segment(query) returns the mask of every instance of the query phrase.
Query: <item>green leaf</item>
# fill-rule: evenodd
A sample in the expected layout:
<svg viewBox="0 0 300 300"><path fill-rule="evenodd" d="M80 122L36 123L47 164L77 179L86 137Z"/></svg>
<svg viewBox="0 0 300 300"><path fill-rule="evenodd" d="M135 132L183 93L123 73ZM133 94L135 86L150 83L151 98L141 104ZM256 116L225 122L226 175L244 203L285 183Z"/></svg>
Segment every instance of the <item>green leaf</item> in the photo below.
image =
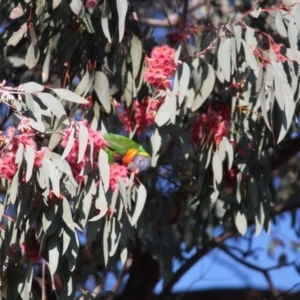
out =
<svg viewBox="0 0 300 300"><path fill-rule="evenodd" d="M35 108L33 98L31 94L27 93L25 93L25 100L28 107L33 113L35 112Z"/></svg>
<svg viewBox="0 0 300 300"><path fill-rule="evenodd" d="M112 257L113 257L116 252L118 246L120 241L121 235L121 231L120 226L116 219L117 218L112 218L111 221L110 241L110 247L109 256Z"/></svg>
<svg viewBox="0 0 300 300"><path fill-rule="evenodd" d="M155 123L160 127L167 123L170 119L170 101L171 101L169 93L168 93L165 98L163 103L160 107L155 117Z"/></svg>
<svg viewBox="0 0 300 300"><path fill-rule="evenodd" d="M87 104L88 102L86 99L80 96L69 90L61 88L54 88L56 89L52 89L55 93L56 94L63 99L74 103L83 104Z"/></svg>
<svg viewBox="0 0 300 300"><path fill-rule="evenodd" d="M287 36L287 31L283 21L283 16L281 10L278 10L276 14L275 21L275 26L279 34L283 37L287 37L288 35Z"/></svg>
<svg viewBox="0 0 300 300"><path fill-rule="evenodd" d="M133 96L133 89L134 81L132 77L131 71L129 70L128 69L126 76L126 85L123 96L124 96L127 107L129 107L131 104L134 97Z"/></svg>
<svg viewBox="0 0 300 300"><path fill-rule="evenodd" d="M49 77L49 72L51 56L51 51L50 47L48 47L46 56L43 64L42 73L42 82L45 83L46 83Z"/></svg>
<svg viewBox="0 0 300 300"><path fill-rule="evenodd" d="M294 60L297 61L298 52L299 30L296 25L294 19L295 18L291 18L289 22L288 31L288 37L290 45L291 53ZM299 19L299 16L298 17Z"/></svg>
<svg viewBox="0 0 300 300"><path fill-rule="evenodd" d="M239 211L236 213L235 220L235 224L240 234L245 235L247 231L247 219L245 214Z"/></svg>
<svg viewBox="0 0 300 300"><path fill-rule="evenodd" d="M213 170L214 176L215 179L218 184L220 184L222 180L223 176L223 166L222 161L218 153L216 151L213 156L212 163Z"/></svg>
<svg viewBox="0 0 300 300"><path fill-rule="evenodd" d="M19 164L20 165L23 160L24 145L21 143L19 143L19 145L15 158L15 164Z"/></svg>
<svg viewBox="0 0 300 300"><path fill-rule="evenodd" d="M44 90L44 87L41 85L34 82L27 82L29 83L25 83L20 86L20 87L24 92L29 93L35 93L40 92Z"/></svg>
<svg viewBox="0 0 300 300"><path fill-rule="evenodd" d="M49 173L48 174L51 181L52 187L54 193L58 198L60 195L60 178L59 173L56 166L53 163L53 162L48 159L44 158L44 162L45 160L48 166Z"/></svg>
<svg viewBox="0 0 300 300"><path fill-rule="evenodd" d="M62 159L66 158L72 149L73 145L75 141L76 132L74 127L72 127L71 130L67 144L62 155Z"/></svg>
<svg viewBox="0 0 300 300"><path fill-rule="evenodd" d="M245 57L246 61L251 68L251 69L256 70L258 69L258 64L256 59L253 53L253 51L250 47L247 42L242 39L241 41L244 49L245 55Z"/></svg>
<svg viewBox="0 0 300 300"><path fill-rule="evenodd" d="M82 229L83 229L87 226L86 225L89 215L90 211L93 197L96 193L96 185L94 179L90 177L88 180L88 182L85 189L86 193L86 194L82 202L82 205L80 211L80 224Z"/></svg>
<svg viewBox="0 0 300 300"><path fill-rule="evenodd" d="M94 89L98 97L100 102L103 106L106 112L109 113L110 113L111 109L110 97L109 90L109 82L106 75L102 72L101 71L97 71L95 72Z"/></svg>
<svg viewBox="0 0 300 300"><path fill-rule="evenodd" d="M70 231L71 238L70 245L69 243L68 259L69 268L71 272L75 269L78 255L79 251L79 244L78 237L76 231L72 231L71 233ZM69 293L72 293L72 290L69 290L70 287L68 287L68 289ZM73 297L72 299L74 299Z"/></svg>
<svg viewBox="0 0 300 300"><path fill-rule="evenodd" d="M263 85L261 89L258 97L260 101L261 109L264 120L268 128L272 131L269 121L267 112L267 108L266 101L267 101L265 95L265 85Z"/></svg>
<svg viewBox="0 0 300 300"><path fill-rule="evenodd" d="M25 22L20 28L18 31L14 32L12 36L11 36L7 42L7 46L12 45L12 46L16 46L23 37L24 35L27 31L27 22Z"/></svg>
<svg viewBox="0 0 300 300"><path fill-rule="evenodd" d="M102 180L100 181L98 192L98 196L95 202L95 205L96 209L100 210L100 213L97 215L88 220L90 222L94 222L100 219L106 215L108 208L108 207L104 191L103 187Z"/></svg>
<svg viewBox="0 0 300 300"><path fill-rule="evenodd" d="M265 219L264 209L263 208L263 204L260 202L258 206L256 207L255 224L256 225L255 230L255 236L258 236L260 233L263 227Z"/></svg>
<svg viewBox="0 0 300 300"><path fill-rule="evenodd" d="M31 69L36 66L36 65L38 61L40 56L40 52L38 48L33 45L35 44L31 43L27 51L27 53L25 57L25 65L30 69Z"/></svg>
<svg viewBox="0 0 300 300"><path fill-rule="evenodd" d="M50 140L48 146L49 150L51 150L52 151L60 142L62 138L62 134L61 131L66 127L64 123L65 123L66 120L69 123L67 115L63 115L60 117L62 118L56 119L53 133L51 135Z"/></svg>
<svg viewBox="0 0 300 300"><path fill-rule="evenodd" d="M26 175L25 180L27 183L30 179L31 178L34 164L35 156L35 151L32 146L26 145L25 157L26 163Z"/></svg>
<svg viewBox="0 0 300 300"><path fill-rule="evenodd" d="M103 184L104 192L105 193L107 192L109 187L110 167L108 161L108 154L102 149L100 149L99 154L98 161L99 169L101 177L101 180Z"/></svg>
<svg viewBox="0 0 300 300"><path fill-rule="evenodd" d="M125 247L124 247L121 252L120 254L120 258L121 260L122 266L124 266L127 260L128 256L128 249Z"/></svg>
<svg viewBox="0 0 300 300"><path fill-rule="evenodd" d="M262 9L261 7L258 7L254 9L250 14L253 18L258 18L261 13Z"/></svg>
<svg viewBox="0 0 300 300"><path fill-rule="evenodd" d="M86 72L82 78L80 82L77 86L74 92L79 95L81 95L85 96L89 90L92 85L92 83L94 79L94 73L89 73L91 72L87 71Z"/></svg>
<svg viewBox="0 0 300 300"><path fill-rule="evenodd" d="M67 251L69 247L69 245L71 238L67 232L68 231L63 230L62 233L62 251L61 255L64 255Z"/></svg>
<svg viewBox="0 0 300 300"><path fill-rule="evenodd" d="M83 5L83 2L80 0L72 0L70 4L70 7L73 12L79 19L83 18L83 17L85 14L85 9Z"/></svg>
<svg viewBox="0 0 300 300"><path fill-rule="evenodd" d="M55 235L54 235L49 238L48 246L49 260L49 266L51 274L52 275L54 275L57 269L59 261L60 255L60 247L58 239Z"/></svg>
<svg viewBox="0 0 300 300"><path fill-rule="evenodd" d="M222 70L224 77L228 82L230 81L231 73L231 61L230 57L231 53L231 39L225 38L225 42L224 40L223 43L221 38L221 43L219 48L218 51L218 63L220 66Z"/></svg>
<svg viewBox="0 0 300 300"><path fill-rule="evenodd" d="M183 62L181 66L181 75L179 81L179 97L178 101L179 105L181 105L186 95L188 88L190 80L190 68L187 63Z"/></svg>
<svg viewBox="0 0 300 300"><path fill-rule="evenodd" d="M234 26L235 40L236 38L237 51L239 54L241 47L242 33L242 29L240 25L236 25Z"/></svg>
<svg viewBox="0 0 300 300"><path fill-rule="evenodd" d="M108 19L108 14L110 13L106 11L108 10L106 0L104 0L103 5L103 10L101 16L101 24L103 32L105 36L108 40L110 44L112 42L109 30Z"/></svg>
<svg viewBox="0 0 300 300"><path fill-rule="evenodd" d="M117 179L118 183L118 188L122 199L124 204L125 208L128 209L128 203L126 203L130 201L130 199L127 199L126 189L124 181L122 178L118 177Z"/></svg>
<svg viewBox="0 0 300 300"><path fill-rule="evenodd" d="M75 231L74 223L73 220L70 205L67 199L64 197L62 201L62 208L63 212L62 213L62 217L66 225L73 231Z"/></svg>
<svg viewBox="0 0 300 300"><path fill-rule="evenodd" d="M119 40L119 44L122 40L124 35L125 29L125 20L127 12L128 6L128 2L123 0L116 0L118 16L119 16L118 21Z"/></svg>
<svg viewBox="0 0 300 300"><path fill-rule="evenodd" d="M147 196L147 192L145 187L143 186L145 185L140 184L135 190L135 205L134 212L130 221L131 225L134 226L137 222L143 210L146 200Z"/></svg>
<svg viewBox="0 0 300 300"><path fill-rule="evenodd" d="M66 115L65 109L64 108L61 102L51 94L49 93L39 93L36 95L47 108L49 108L52 113L59 119L64 115Z"/></svg>
<svg viewBox="0 0 300 300"><path fill-rule="evenodd" d="M103 231L103 248L104 262L105 266L107 266L109 254L108 245L108 239L110 231L110 220L106 219L105 224Z"/></svg>
<svg viewBox="0 0 300 300"><path fill-rule="evenodd" d="M169 99L170 98L169 102L169 106L170 120L172 124L175 124L176 120L176 113L177 103L176 96L173 92L169 91L170 93Z"/></svg>
<svg viewBox="0 0 300 300"><path fill-rule="evenodd" d="M215 84L215 78L216 76L213 68L211 65L204 62L202 66L203 69L202 74L202 80L200 84L199 90L199 94L197 94L191 109L192 111L196 111L205 101L211 93Z"/></svg>
<svg viewBox="0 0 300 300"><path fill-rule="evenodd" d="M18 169L14 176L9 189L8 191L9 193L9 200L11 204L14 204L18 193L19 179L19 170L21 169Z"/></svg>
<svg viewBox="0 0 300 300"><path fill-rule="evenodd" d="M79 124L79 145L78 158L77 163L80 163L82 160L85 154L88 143L88 139L89 135L88 134L88 130L84 125L79 123L78 126Z"/></svg>
<svg viewBox="0 0 300 300"><path fill-rule="evenodd" d="M27 271L26 278L27 293L30 294L32 291L32 287L33 271L33 267L32 263L29 263Z"/></svg>
<svg viewBox="0 0 300 300"><path fill-rule="evenodd" d="M22 6L19 4L11 10L9 17L11 19L16 19L22 16L24 13Z"/></svg>
<svg viewBox="0 0 300 300"><path fill-rule="evenodd" d="M142 56L142 45L141 41L137 36L133 35L132 35L130 51L132 67L132 74L134 79L136 79L140 69Z"/></svg>
<svg viewBox="0 0 300 300"><path fill-rule="evenodd" d="M178 63L181 52L181 45L179 45L175 53L174 59L175 63Z"/></svg>

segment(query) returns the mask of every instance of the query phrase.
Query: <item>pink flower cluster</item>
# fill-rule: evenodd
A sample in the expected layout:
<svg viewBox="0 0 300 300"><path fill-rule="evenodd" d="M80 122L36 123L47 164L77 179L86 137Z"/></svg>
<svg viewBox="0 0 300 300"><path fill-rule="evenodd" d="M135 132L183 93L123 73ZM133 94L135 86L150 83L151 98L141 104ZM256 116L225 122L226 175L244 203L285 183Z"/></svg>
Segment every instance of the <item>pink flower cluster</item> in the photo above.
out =
<svg viewBox="0 0 300 300"><path fill-rule="evenodd" d="M98 0L86 0L86 2L85 7L88 8L95 8L97 6L98 2Z"/></svg>
<svg viewBox="0 0 300 300"><path fill-rule="evenodd" d="M123 125L123 130L127 132L132 132L136 128L136 134L142 134L153 125L157 111L163 102L163 99L156 100L149 97L146 97L141 103L137 100L134 101L131 107L126 108L122 111L120 104L117 104L117 109L120 108L118 114L120 120Z"/></svg>
<svg viewBox="0 0 300 300"><path fill-rule="evenodd" d="M88 141L84 156L82 160L78 164L79 144L79 128L76 128L76 137L70 152L66 158L69 163L73 173L74 178L80 183L82 184L83 178L80 174L82 170L90 160L91 149L91 145L93 142L93 162L97 161L100 149L104 149L107 145L107 143L103 137L101 132L93 130L88 127ZM71 132L71 128L66 128L61 142L61 147L65 148L68 142ZM85 120L81 123L85 126L87 126L87 120Z"/></svg>
<svg viewBox="0 0 300 300"><path fill-rule="evenodd" d="M33 263L35 263L39 262L42 258L42 257L39 252L40 252L40 244L38 240L36 239L35 234L35 228L31 228L29 233L29 237L20 245L16 243L10 245L9 252L9 256L11 257L17 252L21 250L24 251L24 257L29 261Z"/></svg>
<svg viewBox="0 0 300 300"><path fill-rule="evenodd" d="M151 53L151 57L146 59L147 64L147 68L145 72L145 81L155 87L159 89L163 89L170 88L171 84L171 80L168 78L174 76L178 64L175 60L175 49L171 48L167 45L160 46L154 47Z"/></svg>
<svg viewBox="0 0 300 300"><path fill-rule="evenodd" d="M110 167L110 178L109 182L110 188L113 192L117 187L118 185L118 178L120 178L124 180L126 186L129 182L129 179L127 175L128 171L126 167L117 163L113 163Z"/></svg>
<svg viewBox="0 0 300 300"><path fill-rule="evenodd" d="M20 144L23 144L24 148L26 148L26 146L30 146L35 149L38 147L34 139L34 132L30 126L30 119L25 117L21 119L21 120L17 129L22 133L18 135L15 134L16 131L14 127L9 127L6 133L8 138L5 138L5 142L6 146L2 150L0 154L0 177L7 178L10 182L14 176L17 171L18 167L15 163L16 154ZM35 154L34 167L39 169L42 165L42 161L44 157L45 152L44 148L40 150L35 150Z"/></svg>
<svg viewBox="0 0 300 300"><path fill-rule="evenodd" d="M214 142L215 146L218 147L223 137L229 135L229 121L231 113L229 106L223 103L218 103L213 105L209 105L205 113L200 114L198 118L193 123L191 127L191 137L193 142L198 145L203 142Z"/></svg>

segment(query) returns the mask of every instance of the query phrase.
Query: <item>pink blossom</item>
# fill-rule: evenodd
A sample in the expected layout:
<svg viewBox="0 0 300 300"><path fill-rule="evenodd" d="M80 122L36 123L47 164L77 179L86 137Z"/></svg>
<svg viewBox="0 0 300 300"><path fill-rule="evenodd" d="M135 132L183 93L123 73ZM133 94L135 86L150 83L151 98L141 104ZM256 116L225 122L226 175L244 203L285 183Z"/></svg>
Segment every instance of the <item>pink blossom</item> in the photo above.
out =
<svg viewBox="0 0 300 300"><path fill-rule="evenodd" d="M45 149L44 148L39 151L36 151L34 163L34 166L37 168L41 168L42 166L42 161L44 157L45 153Z"/></svg>
<svg viewBox="0 0 300 300"><path fill-rule="evenodd" d="M170 88L171 84L169 77L174 76L178 64L175 60L175 49L171 48L167 45L160 46L154 47L151 53L150 58L146 58L147 66L145 73L145 81L159 89L163 89Z"/></svg>
<svg viewBox="0 0 300 300"><path fill-rule="evenodd" d="M180 32L173 32L168 34L167 33L166 38L171 42L169 43L175 44L182 41L185 42L190 38L190 36L186 34L184 34Z"/></svg>
<svg viewBox="0 0 300 300"><path fill-rule="evenodd" d="M117 188L118 184L118 178L119 178L123 179L126 185L130 182L129 181L127 174L128 172L126 167L117 163L113 163L110 167L110 177L109 184L112 191L113 191Z"/></svg>
<svg viewBox="0 0 300 300"><path fill-rule="evenodd" d="M13 178L18 169L18 167L15 163L15 153L11 151L8 151L1 155L0 162L0 177L3 177L11 181Z"/></svg>
<svg viewBox="0 0 300 300"><path fill-rule="evenodd" d="M10 139L13 135L14 137L15 131L16 133L16 128L12 126L11 126L7 128L6 130L6 134Z"/></svg>
<svg viewBox="0 0 300 300"><path fill-rule="evenodd" d="M88 8L96 8L96 7L98 3L98 1L96 0L86 0L86 2L85 7Z"/></svg>
<svg viewBox="0 0 300 300"><path fill-rule="evenodd" d="M50 190L48 197L48 201L51 202L62 201L63 199L63 195L61 192L58 198L54 193L53 190Z"/></svg>
<svg viewBox="0 0 300 300"><path fill-rule="evenodd" d="M203 138L205 142L214 142L215 146L218 147L223 137L229 135L229 130L230 108L226 104L222 103L216 103L218 104L208 106L207 111L199 115L198 119L194 121L191 127L191 138L195 144L200 144Z"/></svg>
<svg viewBox="0 0 300 300"><path fill-rule="evenodd" d="M163 98L156 100L150 97L147 97L141 102L137 100L133 101L132 106L127 108L122 112L121 110L118 114L119 118L123 125L123 129L127 132L132 132L136 128L137 134L142 134L154 125L154 122L157 111L163 102Z"/></svg>
<svg viewBox="0 0 300 300"><path fill-rule="evenodd" d="M39 253L40 248L40 244L36 238L35 233L35 229L33 228L31 228L30 233L30 237L23 242L20 246L21 250L25 251L24 256L28 261L35 263L35 262L39 262L42 257Z"/></svg>
<svg viewBox="0 0 300 300"><path fill-rule="evenodd" d="M32 133L34 132L32 128L31 127L30 123L31 119L26 117L22 117L22 118L19 124L17 129L23 132Z"/></svg>

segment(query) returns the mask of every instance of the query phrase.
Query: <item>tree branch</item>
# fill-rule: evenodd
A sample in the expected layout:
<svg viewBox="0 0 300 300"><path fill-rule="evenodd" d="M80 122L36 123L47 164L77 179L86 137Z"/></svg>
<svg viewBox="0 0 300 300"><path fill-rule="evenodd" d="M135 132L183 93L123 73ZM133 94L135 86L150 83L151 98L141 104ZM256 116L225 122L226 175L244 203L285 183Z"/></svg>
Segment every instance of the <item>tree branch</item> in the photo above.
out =
<svg viewBox="0 0 300 300"><path fill-rule="evenodd" d="M180 22L181 19L179 13L173 13L163 19L159 20L154 18L146 18L140 17L140 22L147 25L153 26L168 27L172 27L177 26ZM200 0L194 0L190 2L188 6L187 12L191 12L196 9L204 5L204 3L199 1Z"/></svg>
<svg viewBox="0 0 300 300"><path fill-rule="evenodd" d="M230 232L226 232L220 236L214 239L205 245L195 254L180 267L174 274L172 278L169 282L164 288L162 292L159 297L159 300L167 300L172 288L175 284L193 265L199 260L212 250L217 247L221 246L224 242L227 239L236 235L236 231L232 231Z"/></svg>
<svg viewBox="0 0 300 300"><path fill-rule="evenodd" d="M249 268L262 273L266 279L266 281L267 281L271 292L273 296L277 298L279 295L279 293L274 286L272 282L268 272L272 270L278 269L282 267L294 265L294 262L280 265L281 264L277 265L267 268L262 268L256 265L250 263L236 256L228 250L226 246L222 245L219 248L229 256L241 264Z"/></svg>
<svg viewBox="0 0 300 300"><path fill-rule="evenodd" d="M158 299L159 300L167 300L170 295L171 291L173 287L177 282L196 262L202 258L212 250L218 247L221 247L226 240L237 235L238 232L235 230L231 230L233 231L226 232L220 236L214 239L205 245L200 249L189 259L174 273L172 278L164 288ZM270 207L270 216L273 217L287 211L291 211L292 210L300 207L300 200L297 196L293 199L279 204L275 206ZM268 276L267 272L265 276L269 284L271 289L269 274ZM260 267L254 266L258 269L255 270L261 271ZM275 267L272 267L266 270L269 271ZM275 297L278 297L277 293ZM255 268L252 266L253 270Z"/></svg>
<svg viewBox="0 0 300 300"><path fill-rule="evenodd" d="M300 151L300 137L296 137L298 138L290 139L281 142L280 144L275 147L274 152L269 158L271 169L272 171L277 169L290 159Z"/></svg>

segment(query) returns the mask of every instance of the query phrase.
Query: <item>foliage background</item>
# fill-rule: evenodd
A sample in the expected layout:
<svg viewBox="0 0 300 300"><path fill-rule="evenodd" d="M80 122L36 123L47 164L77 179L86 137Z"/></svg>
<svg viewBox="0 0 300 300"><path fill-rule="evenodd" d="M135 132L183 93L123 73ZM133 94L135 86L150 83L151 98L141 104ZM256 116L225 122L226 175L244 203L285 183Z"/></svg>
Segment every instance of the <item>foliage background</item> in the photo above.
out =
<svg viewBox="0 0 300 300"><path fill-rule="evenodd" d="M299 57L298 45L299 27L297 1L278 2L262 1L257 4L249 2L199 1L137 1L99 1L96 9L85 9L86 2L63 1L7 1L1 4L2 29L1 78L7 80L7 86L16 87L25 82L33 81L39 85L24 85L22 92L1 87L1 122L3 134L10 125L19 126L16 115L28 117L35 121L35 141L57 153L54 159L48 154L53 170L50 185L60 177L59 188L68 190L62 202L56 201L49 206L50 190L45 194L43 206L34 213L31 192L35 194L44 189L40 186L32 187L32 157L26 148L18 169L26 175L25 184L17 175L11 183L3 178L3 188L6 193L1 204L2 221L1 240L1 282L3 295L9 299L39 299L44 296L65 299L81 295L89 299L103 297L102 286L108 270L114 270L119 276L115 291L127 273L130 277L119 299L150 299L154 287L161 275L166 284L159 298L166 299L177 280L199 259L217 246L237 259L256 255L250 244L254 234L249 232L249 248L243 252L222 243L227 239L238 234L245 234L249 225L256 224L256 235L262 230L270 231L270 218L285 211L291 211L292 218L291 227L299 237L299 226L294 208L298 207L298 162L296 158L284 163L299 150L298 125L294 122L297 117ZM52 134L66 127L75 128L84 115L91 123L91 130L125 133L145 147L152 157L152 169L138 176L134 190L138 199L132 199L125 179L118 182L120 186L116 193L108 188L108 163L102 151L98 161L100 170L86 176L87 183L81 192L66 171L68 161L59 167L60 156L67 157L67 153L58 144L62 134ZM169 87L162 89L146 81L144 77L150 64L144 61L158 43L151 36L151 26L163 26L166 33L179 33L175 39L158 39L163 44L167 42L175 49L180 63ZM230 108L230 118L218 122L226 125L220 139L211 140L208 132L202 133L202 142L192 137L191 132L196 121L220 104ZM135 132L135 125L125 132L127 122L123 117L128 106L132 114L135 99L142 105L148 96L164 103L154 110L155 119L144 132ZM32 227L37 229L36 237L44 259L38 262L24 260L26 251L19 249L11 256L8 249L13 245L22 245L29 238ZM268 251L287 244L298 253L299 245L297 240L285 241L275 235ZM116 200L118 216L104 217L105 205L103 198L109 206ZM83 97L91 96L92 107L84 107L84 99L55 88L68 88ZM278 256L278 266L293 264L298 271L297 260L290 262L283 252ZM86 131L81 124L77 138L83 150L89 142L84 139ZM280 294L272 284L267 271L261 268L274 298ZM96 283L94 293L85 292L84 285L93 276ZM181 248L183 244L186 251L198 249L193 257L186 261ZM174 256L182 262L182 267L173 275L172 268ZM79 244L77 234L81 229L86 236L86 243ZM217 238L214 234L214 228L222 224L224 232ZM42 92L42 85L53 89L55 97ZM120 272L115 265L120 257L125 265ZM105 190L92 187L101 178ZM32 115L32 100L41 107L34 110ZM209 126L202 121L197 123L209 130ZM134 212L130 207L138 208L132 224ZM137 116L133 115L134 122L140 126ZM40 176L47 171L35 171ZM94 204L92 193L99 202ZM50 112L39 113L49 107ZM150 18L158 13L161 18ZM64 115L70 117L68 124Z"/></svg>

